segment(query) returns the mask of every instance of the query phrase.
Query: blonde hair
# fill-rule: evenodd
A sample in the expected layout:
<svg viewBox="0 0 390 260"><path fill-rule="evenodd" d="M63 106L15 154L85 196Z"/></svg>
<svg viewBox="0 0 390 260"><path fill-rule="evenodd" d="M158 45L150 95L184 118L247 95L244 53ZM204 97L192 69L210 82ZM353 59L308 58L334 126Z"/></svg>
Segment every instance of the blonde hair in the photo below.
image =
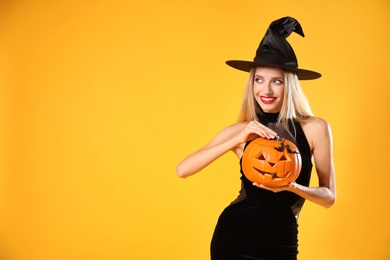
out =
<svg viewBox="0 0 390 260"><path fill-rule="evenodd" d="M311 110L307 99L302 89L296 74L288 71L284 71L284 96L282 106L277 123L281 123L288 132L290 132L288 125L288 121L296 121L301 122L306 121L313 117L313 114ZM251 68L244 92L243 98L240 111L237 122L259 121L258 115L262 113L259 105L256 100L253 92L254 80L256 68ZM294 127L293 131L295 132L294 124L291 125Z"/></svg>

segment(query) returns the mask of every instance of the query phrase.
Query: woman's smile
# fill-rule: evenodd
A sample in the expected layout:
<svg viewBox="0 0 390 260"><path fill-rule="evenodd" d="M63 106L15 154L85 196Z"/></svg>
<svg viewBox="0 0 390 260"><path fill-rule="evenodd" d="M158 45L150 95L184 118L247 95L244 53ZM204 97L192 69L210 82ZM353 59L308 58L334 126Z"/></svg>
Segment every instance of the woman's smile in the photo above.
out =
<svg viewBox="0 0 390 260"><path fill-rule="evenodd" d="M275 102L277 98L275 97L264 96L260 96L260 100L265 104L271 104Z"/></svg>

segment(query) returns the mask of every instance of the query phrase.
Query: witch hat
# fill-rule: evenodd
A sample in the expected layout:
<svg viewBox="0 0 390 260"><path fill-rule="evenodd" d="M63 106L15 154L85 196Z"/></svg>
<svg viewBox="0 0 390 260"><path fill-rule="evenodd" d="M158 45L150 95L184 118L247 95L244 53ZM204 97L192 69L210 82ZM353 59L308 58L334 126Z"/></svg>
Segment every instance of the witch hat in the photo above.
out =
<svg viewBox="0 0 390 260"><path fill-rule="evenodd" d="M304 33L300 24L297 20L291 17L286 17L273 21L270 25L265 35L260 43L253 61L233 60L226 61L226 64L236 69L248 72L254 67L265 66L278 67L284 70L296 73L300 80L310 80L320 78L321 74L317 72L309 70L298 68L298 64L296 56L293 49L286 39L293 31L304 37Z"/></svg>

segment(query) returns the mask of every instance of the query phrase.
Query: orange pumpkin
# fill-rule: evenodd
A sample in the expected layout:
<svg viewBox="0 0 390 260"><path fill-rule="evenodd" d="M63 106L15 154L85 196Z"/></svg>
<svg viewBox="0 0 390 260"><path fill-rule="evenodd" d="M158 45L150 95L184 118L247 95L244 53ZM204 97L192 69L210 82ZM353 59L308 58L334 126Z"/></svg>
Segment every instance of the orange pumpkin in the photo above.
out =
<svg viewBox="0 0 390 260"><path fill-rule="evenodd" d="M297 179L301 170L302 164L301 157L298 149L293 142L283 138L274 139L272 140L261 138L256 138L247 146L243 154L242 161L242 167L244 175L246 176L248 180L271 187L277 187L286 186Z"/></svg>

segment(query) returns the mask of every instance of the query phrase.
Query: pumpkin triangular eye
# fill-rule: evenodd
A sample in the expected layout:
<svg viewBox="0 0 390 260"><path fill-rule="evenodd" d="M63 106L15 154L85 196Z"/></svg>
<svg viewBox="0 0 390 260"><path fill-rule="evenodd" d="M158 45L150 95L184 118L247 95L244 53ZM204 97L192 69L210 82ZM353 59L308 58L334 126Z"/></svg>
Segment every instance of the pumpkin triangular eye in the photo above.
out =
<svg viewBox="0 0 390 260"><path fill-rule="evenodd" d="M259 160L266 160L263 154L261 154L261 157L260 155Z"/></svg>
<svg viewBox="0 0 390 260"><path fill-rule="evenodd" d="M284 161L288 160L288 159L284 153L279 160L280 161Z"/></svg>

